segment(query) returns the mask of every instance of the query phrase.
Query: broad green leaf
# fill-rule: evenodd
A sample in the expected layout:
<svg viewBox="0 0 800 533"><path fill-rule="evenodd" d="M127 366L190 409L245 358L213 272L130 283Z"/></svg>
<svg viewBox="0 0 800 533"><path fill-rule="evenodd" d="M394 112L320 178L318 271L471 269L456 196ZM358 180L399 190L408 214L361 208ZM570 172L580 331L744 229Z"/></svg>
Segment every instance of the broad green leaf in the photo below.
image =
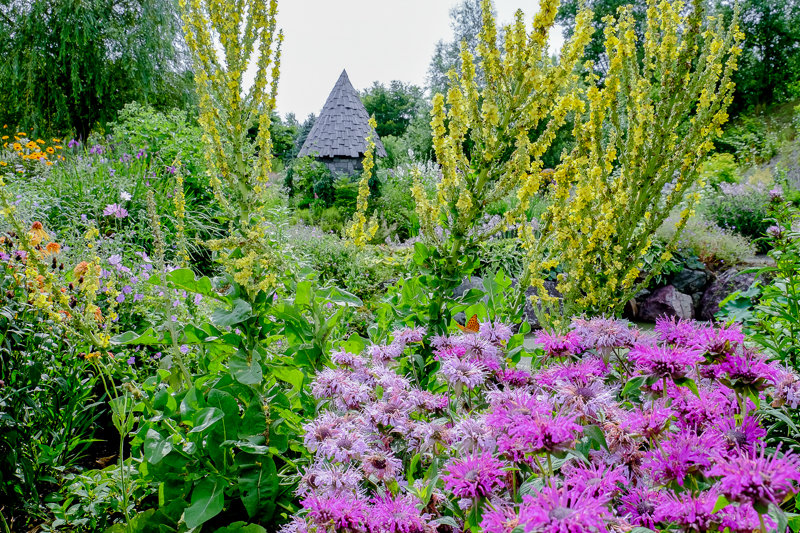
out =
<svg viewBox="0 0 800 533"><path fill-rule="evenodd" d="M279 489L279 480L277 474L277 469L273 459L267 456L258 456L258 464L254 458L252 464L241 464L241 472L239 478L239 485L241 492L241 499L249 516L253 517L261 512L263 507L273 503Z"/></svg>
<svg viewBox="0 0 800 533"><path fill-rule="evenodd" d="M141 334L131 331L127 331L111 338L110 343L117 345L162 345L167 344L165 340L156 334L153 328L149 328Z"/></svg>
<svg viewBox="0 0 800 533"><path fill-rule="evenodd" d="M229 310L225 309L217 309L212 314L212 320L218 327L231 327L245 321L252 316L252 308L250 304L244 300L240 299L236 299L233 303L233 307Z"/></svg>
<svg viewBox="0 0 800 533"><path fill-rule="evenodd" d="M712 514L717 512L723 509L732 503L723 495L719 495L712 511Z"/></svg>
<svg viewBox="0 0 800 533"><path fill-rule="evenodd" d="M303 281L297 284L294 302L296 306L306 306L310 304L311 300L311 281Z"/></svg>
<svg viewBox="0 0 800 533"><path fill-rule="evenodd" d="M262 526L255 524L249 524L240 520L239 522L235 522L227 526L218 529L213 533L266 533L266 530Z"/></svg>
<svg viewBox="0 0 800 533"><path fill-rule="evenodd" d="M608 446L603 432L598 426L594 425L583 426L583 433L593 442L600 446L606 450L608 450Z"/></svg>
<svg viewBox="0 0 800 533"><path fill-rule="evenodd" d="M229 359L229 367L231 376L239 382L246 385L253 385L261 382L263 377L262 368L257 354L255 351L252 356L248 356L244 351L240 350Z"/></svg>
<svg viewBox="0 0 800 533"><path fill-rule="evenodd" d="M163 439L161 435L153 429L149 429L144 442L144 455L146 460L152 464L157 464L172 451L172 445L170 441L166 439Z"/></svg>
<svg viewBox="0 0 800 533"><path fill-rule="evenodd" d="M177 269L167 274L166 278L171 284L177 288L183 289L189 292L199 294L210 297L219 301L227 302L229 299L215 291L208 277L196 278L194 273L191 269L185 268ZM149 278L151 283L161 283L157 275L155 281L153 277Z"/></svg>
<svg viewBox="0 0 800 533"><path fill-rule="evenodd" d="M184 520L188 528L196 528L217 515L222 511L224 504L224 483L220 480L213 480L209 478L205 478L195 486L191 496L191 505L184 511Z"/></svg>
<svg viewBox="0 0 800 533"><path fill-rule="evenodd" d="M188 433L198 433L206 430L221 420L225 416L222 410L215 407L205 407L196 412L194 419L194 426Z"/></svg>

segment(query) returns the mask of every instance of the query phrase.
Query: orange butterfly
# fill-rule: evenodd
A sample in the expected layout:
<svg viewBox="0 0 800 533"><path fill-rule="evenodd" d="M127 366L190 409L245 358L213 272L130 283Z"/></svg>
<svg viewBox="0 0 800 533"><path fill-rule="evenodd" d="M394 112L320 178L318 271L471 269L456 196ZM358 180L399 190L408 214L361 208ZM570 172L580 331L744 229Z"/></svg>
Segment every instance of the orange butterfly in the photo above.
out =
<svg viewBox="0 0 800 533"><path fill-rule="evenodd" d="M465 326L461 326L460 324L456 324L458 328L467 333L471 333L475 334L479 332L480 327L480 323L479 323L477 314L474 314L467 322Z"/></svg>

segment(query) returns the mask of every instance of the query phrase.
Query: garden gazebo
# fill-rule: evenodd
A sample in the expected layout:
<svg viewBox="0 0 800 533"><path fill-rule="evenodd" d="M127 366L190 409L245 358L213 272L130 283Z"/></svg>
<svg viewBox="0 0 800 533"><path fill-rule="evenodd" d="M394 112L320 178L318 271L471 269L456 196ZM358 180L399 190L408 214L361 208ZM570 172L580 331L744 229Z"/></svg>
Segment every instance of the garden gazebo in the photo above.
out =
<svg viewBox="0 0 800 533"><path fill-rule="evenodd" d="M351 174L362 169L362 162L366 148L366 138L370 135L369 116L358 94L352 85L345 70L343 70L328 98L319 116L299 152L299 156L312 156L323 163L334 173ZM372 131L376 156L386 157L386 151L377 134Z"/></svg>

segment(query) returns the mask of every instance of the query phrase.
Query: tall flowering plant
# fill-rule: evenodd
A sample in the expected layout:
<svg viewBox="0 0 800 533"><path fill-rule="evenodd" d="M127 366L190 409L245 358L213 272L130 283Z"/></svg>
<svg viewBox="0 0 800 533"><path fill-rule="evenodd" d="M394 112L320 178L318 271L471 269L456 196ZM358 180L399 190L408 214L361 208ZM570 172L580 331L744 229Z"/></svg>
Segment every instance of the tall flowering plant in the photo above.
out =
<svg viewBox="0 0 800 533"><path fill-rule="evenodd" d="M478 333L436 337L434 342L441 369L428 389L419 388L415 377L398 371L418 349L423 331L412 329L397 330L389 344L373 345L360 354L342 350L331 354L334 365L318 374L310 387L319 404L318 415L305 426L305 444L315 461L302 473L297 491L303 508L283 530L287 532L354 532L419 533L433 530L503 532L586 532L629 531L635 527L686 532L765 532L786 521L783 509L800 484L800 457L786 449L768 447L759 404L798 406L799 377L748 349L738 328L720 328L692 322L661 320L651 335L614 319L574 320L567 335L543 332L537 339L542 347L529 368L508 366L504 350L512 331L503 324L483 322Z"/></svg>
<svg viewBox="0 0 800 533"><path fill-rule="evenodd" d="M640 290L670 257L668 249L661 262L644 275L639 275L653 235L676 207L682 206L675 238L677 240L699 197L690 187L698 181L699 167L725 122L735 86L730 77L736 71L742 36L735 19L727 28L721 19L703 17L703 4L696 0L688 6L679 1L649 0L644 41L638 46L632 7L620 9L617 18L606 18L605 45L610 67L602 80L592 73L586 96L588 110L574 122L575 145L554 172L549 196L552 200L537 232L524 226L519 232L530 258L527 276L539 292L538 307L557 321L560 314L569 317L584 311L620 313L627 300ZM560 305L544 288L545 275L559 266L557 290L564 297Z"/></svg>
<svg viewBox="0 0 800 533"><path fill-rule="evenodd" d="M489 0L482 1L483 21L476 59L464 43L462 47L460 72L451 71L451 87L446 95L434 95L431 123L434 149L442 174L434 195L428 196L418 179L412 189L424 241L417 246L416 262L432 282L431 328L441 334L448 319L443 299L475 268L479 244L504 229L505 224L483 224L487 206L512 194L519 198L518 206L508 214L506 222L512 225L523 218L531 200L544 183L541 158L551 145L570 111L580 108L581 101L576 68L590 37L590 14L584 11L578 16L573 38L563 47L558 62L551 58L548 46L548 36L558 8L558 0L543 0L530 28L526 28L523 11L518 11L513 24L505 30L502 48L498 41L498 32ZM486 84L480 83L476 74L478 64Z"/></svg>
<svg viewBox="0 0 800 533"><path fill-rule="evenodd" d="M271 161L270 114L274 110L279 75L282 35L276 26L277 0L266 2L251 0L243 2L229 2L222 0L181 0L180 4L183 17L186 41L192 55L200 109L199 122L204 131L203 138L208 175L217 200L232 219L238 217L238 224L247 226L252 215L259 215L266 198ZM255 81L248 91L244 91L244 77L252 62L256 65ZM249 139L248 129L255 124L259 127L255 143Z"/></svg>

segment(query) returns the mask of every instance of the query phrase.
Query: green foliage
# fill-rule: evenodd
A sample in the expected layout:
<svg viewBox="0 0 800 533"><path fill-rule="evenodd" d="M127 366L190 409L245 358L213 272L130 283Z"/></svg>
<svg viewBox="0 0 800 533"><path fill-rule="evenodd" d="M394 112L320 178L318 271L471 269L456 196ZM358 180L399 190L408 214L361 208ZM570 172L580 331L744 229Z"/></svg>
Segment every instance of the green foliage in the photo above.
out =
<svg viewBox="0 0 800 533"><path fill-rule="evenodd" d="M97 420L101 412L95 393L97 378L83 359L78 356L78 348L66 339L61 328L38 312L26 299L25 291L16 280L15 272L3 262L0 266L0 387L0 497L5 507L3 512L20 518L19 528L24 526L25 515L41 518L43 501L65 470L76 467L85 456L97 430Z"/></svg>
<svg viewBox="0 0 800 533"><path fill-rule="evenodd" d="M720 227L729 229L752 240L762 238L770 224L768 218L769 195L764 185L752 185L745 183L737 185L723 184L718 192L714 192L705 198L702 210L706 218ZM755 242L760 253L766 252L768 244L765 240Z"/></svg>
<svg viewBox="0 0 800 533"><path fill-rule="evenodd" d="M297 207L302 208L309 206L316 200L320 200L326 206L332 205L335 199L334 188L334 178L327 166L311 157L307 156L296 159L288 168L284 180L284 185L289 195Z"/></svg>
<svg viewBox="0 0 800 533"><path fill-rule="evenodd" d="M741 164L759 164L767 162L777 154L780 146L780 139L776 131L770 127L770 123L765 112L743 115L725 129L722 135L716 141L717 147L720 151L733 153Z"/></svg>
<svg viewBox="0 0 800 533"><path fill-rule="evenodd" d="M710 268L716 268L735 265L753 256L756 251L755 246L748 239L729 230L724 229L698 216L694 216L689 218L684 229L676 243L677 250L682 253L694 255ZM676 217L669 217L657 231L655 237L663 243L672 242L675 236L675 229Z"/></svg>
<svg viewBox="0 0 800 533"><path fill-rule="evenodd" d="M700 177L706 183L717 187L721 183L734 183L738 182L740 177L738 165L733 154L727 153L715 153L708 158L702 165L700 171Z"/></svg>
<svg viewBox="0 0 800 533"><path fill-rule="evenodd" d="M112 120L125 103L135 100L183 107L191 98L191 80L186 75L174 2L170 0L100 0L53 2L45 0L11 0L0 7L0 51L5 59L0 65L0 106L3 122L23 125L44 132L64 132L72 130L84 139L96 124Z"/></svg>
<svg viewBox="0 0 800 533"><path fill-rule="evenodd" d="M361 96L362 101L369 115L375 117L377 124L376 132L380 138L388 136L399 137L403 136L414 118L423 109L423 92L421 88L411 84L406 84L397 80L393 80L388 87L376 81L371 87L362 91Z"/></svg>
<svg viewBox="0 0 800 533"><path fill-rule="evenodd" d="M751 106L782 101L793 97L793 86L800 77L800 0L744 0L737 3L740 11L741 28L745 35L739 70L734 78L737 90L733 105L733 111L744 110ZM717 0L716 10L723 16L729 19L735 3L730 0Z"/></svg>
<svg viewBox="0 0 800 533"><path fill-rule="evenodd" d="M205 166L201 139L202 131L189 117L187 112L177 109L172 109L162 112L155 109L151 106L133 102L125 105L118 115L117 120L109 125L118 152L123 147L127 153L134 154L143 149L165 166L173 166L179 161L182 167L185 183L190 190L190 194L198 198L199 202L208 202L212 197L206 185Z"/></svg>
<svg viewBox="0 0 800 533"><path fill-rule="evenodd" d="M751 339L762 347L772 357L788 364L796 371L800 368L800 229L800 210L779 198L775 198L770 211L772 225L766 238L771 248L768 254L775 264L756 270L757 276L753 286L748 291L732 294L721 305L720 317L742 321Z"/></svg>

